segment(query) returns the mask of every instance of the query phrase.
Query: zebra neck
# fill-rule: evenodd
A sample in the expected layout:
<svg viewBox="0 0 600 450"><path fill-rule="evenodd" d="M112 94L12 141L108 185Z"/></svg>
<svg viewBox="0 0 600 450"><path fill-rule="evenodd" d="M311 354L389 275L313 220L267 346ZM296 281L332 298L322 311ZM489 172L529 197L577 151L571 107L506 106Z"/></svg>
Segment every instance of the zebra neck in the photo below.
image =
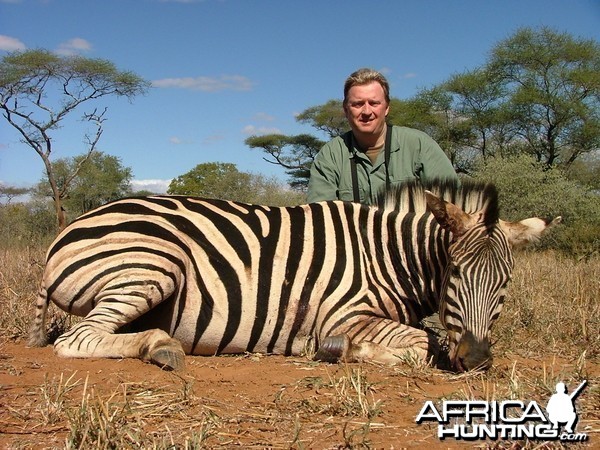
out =
<svg viewBox="0 0 600 450"><path fill-rule="evenodd" d="M397 293L401 301L415 304L415 316L418 320L439 310L440 298L443 288L444 275L448 262L448 250L451 238L450 233L440 227L430 213L423 214L409 213L405 214L389 213L387 221L383 221L381 232L382 239L381 250L372 257L386 259L382 264L389 269L391 283L390 288Z"/></svg>

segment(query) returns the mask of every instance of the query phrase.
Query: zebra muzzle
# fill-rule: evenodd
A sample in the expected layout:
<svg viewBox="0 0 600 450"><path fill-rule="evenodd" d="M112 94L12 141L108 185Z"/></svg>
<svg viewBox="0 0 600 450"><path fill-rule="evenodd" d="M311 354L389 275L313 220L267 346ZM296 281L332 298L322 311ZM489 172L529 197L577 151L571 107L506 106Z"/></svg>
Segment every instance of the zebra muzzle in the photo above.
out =
<svg viewBox="0 0 600 450"><path fill-rule="evenodd" d="M452 363L455 369L460 372L476 370L486 370L491 367L493 359L491 353L489 340L486 338L478 340L472 332L466 331L461 338L456 348L454 357L451 357Z"/></svg>

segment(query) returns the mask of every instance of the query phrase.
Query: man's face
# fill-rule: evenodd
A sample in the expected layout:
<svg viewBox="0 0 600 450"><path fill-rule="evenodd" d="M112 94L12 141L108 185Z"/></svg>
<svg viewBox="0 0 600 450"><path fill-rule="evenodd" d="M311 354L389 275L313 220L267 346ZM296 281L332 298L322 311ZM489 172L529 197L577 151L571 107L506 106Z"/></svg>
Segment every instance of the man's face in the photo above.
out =
<svg viewBox="0 0 600 450"><path fill-rule="evenodd" d="M380 136L383 131L387 114L389 110L389 105L386 101L384 91L381 85L377 82L373 82L363 85L359 85L351 87L347 95L347 101L344 107L346 117L355 135L365 135Z"/></svg>

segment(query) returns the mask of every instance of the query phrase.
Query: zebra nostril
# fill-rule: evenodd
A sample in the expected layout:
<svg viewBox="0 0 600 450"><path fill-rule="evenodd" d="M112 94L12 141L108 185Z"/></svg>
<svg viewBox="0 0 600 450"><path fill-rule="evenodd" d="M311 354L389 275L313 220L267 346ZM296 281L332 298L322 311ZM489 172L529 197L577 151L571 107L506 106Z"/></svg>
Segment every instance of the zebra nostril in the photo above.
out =
<svg viewBox="0 0 600 450"><path fill-rule="evenodd" d="M489 340L485 338L479 341L471 332L467 331L460 340L457 347L456 356L454 362L454 366L456 370L462 372L474 370L486 370L490 368L492 363L492 356L490 350Z"/></svg>
<svg viewBox="0 0 600 450"><path fill-rule="evenodd" d="M492 364L492 360L491 356L487 357L484 355L469 355L465 357L460 357L456 358L454 365L455 369L459 372L476 371L485 371L489 369Z"/></svg>

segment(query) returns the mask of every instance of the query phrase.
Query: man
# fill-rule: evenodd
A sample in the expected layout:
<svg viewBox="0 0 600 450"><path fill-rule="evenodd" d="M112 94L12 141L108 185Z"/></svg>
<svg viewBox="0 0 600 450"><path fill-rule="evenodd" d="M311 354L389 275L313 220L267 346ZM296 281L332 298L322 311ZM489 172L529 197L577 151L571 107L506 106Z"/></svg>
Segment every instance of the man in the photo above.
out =
<svg viewBox="0 0 600 450"><path fill-rule="evenodd" d="M345 115L351 128L350 132L335 138L321 148L312 165L308 189L308 201L312 202L337 199L372 204L379 192L401 182L413 179L430 180L435 178L446 179L458 179L449 160L436 142L425 133L410 128L386 125L386 118L390 105L389 84L383 75L371 69L361 69L351 74L345 83L343 107Z"/></svg>

